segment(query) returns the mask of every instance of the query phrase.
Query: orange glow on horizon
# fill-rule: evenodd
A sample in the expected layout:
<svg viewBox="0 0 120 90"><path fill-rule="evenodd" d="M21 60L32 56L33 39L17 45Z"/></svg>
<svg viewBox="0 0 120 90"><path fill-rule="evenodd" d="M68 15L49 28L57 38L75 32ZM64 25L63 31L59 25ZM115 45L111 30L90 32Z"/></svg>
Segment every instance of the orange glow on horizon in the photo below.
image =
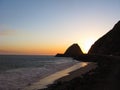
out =
<svg viewBox="0 0 120 90"><path fill-rule="evenodd" d="M27 55L56 55L58 53L64 53L69 46L73 44L72 42L71 44L61 45L63 44L57 45L35 45L37 44L33 45L35 44L31 45L33 44L28 45L16 46L1 46L0 53L1 54L16 54L20 55L18 54ZM89 39L91 38L84 40L84 43L78 43L80 47L83 52L83 53L87 53L91 46L94 42L94 39Z"/></svg>
<svg viewBox="0 0 120 90"><path fill-rule="evenodd" d="M50 47L47 46L45 49L45 47L41 47L33 46L35 47L31 46L27 46L29 47L7 47L6 49L6 47L2 49L0 49L0 54L12 54L25 55L56 55L58 53L64 53L64 50L67 48L63 47L59 47L51 46L52 47L48 46Z"/></svg>
<svg viewBox="0 0 120 90"><path fill-rule="evenodd" d="M38 42L34 42L34 40L30 42L27 42L23 41L25 42L13 43L15 44L11 43L5 43L3 46L1 43L0 48L0 54L15 54L22 55L20 54L25 55L56 55L58 53L64 53L68 47L74 43L78 43L80 47L83 52L83 53L87 53L92 44L94 43L95 39L94 37L89 38L83 37L85 38L81 38L81 41L79 38L81 37L73 37L75 38L71 38L67 40L68 39L63 40L63 41L59 41L53 42L51 40L51 44L50 41L46 43L42 42L40 43ZM61 43L59 42L63 42L64 41L64 42L65 43Z"/></svg>

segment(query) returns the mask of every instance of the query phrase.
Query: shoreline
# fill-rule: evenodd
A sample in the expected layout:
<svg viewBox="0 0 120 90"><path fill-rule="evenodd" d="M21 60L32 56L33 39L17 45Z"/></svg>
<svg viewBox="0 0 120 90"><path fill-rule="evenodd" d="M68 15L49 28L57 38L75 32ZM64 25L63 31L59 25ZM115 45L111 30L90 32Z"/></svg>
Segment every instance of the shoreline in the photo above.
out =
<svg viewBox="0 0 120 90"><path fill-rule="evenodd" d="M71 72L70 71L68 75L58 79L58 80L55 81L55 83L60 82L66 82L71 80L77 77L82 77L82 75L96 68L97 67L96 63L87 63L89 64L84 67L82 67L78 69Z"/></svg>
<svg viewBox="0 0 120 90"><path fill-rule="evenodd" d="M59 80L55 83L51 85L47 86L49 87L45 89L37 89L40 90L120 90L120 83L119 85L120 81L119 82L120 78L120 57L116 56L106 56L90 55L85 55L83 56L77 57L77 60L80 61L90 62L94 62L98 65L97 66L96 68L91 70L88 72L81 75L81 77L76 77L72 79L66 79L65 77ZM74 75L81 73L79 72L81 71L77 70L76 71L72 73ZM72 75L70 76L74 77ZM67 75L66 77L68 78Z"/></svg>
<svg viewBox="0 0 120 90"><path fill-rule="evenodd" d="M96 68L96 64L95 63L93 64L94 63L85 64L85 62L81 62L79 63L75 64L77 65L73 65L73 66L68 68L55 73L45 78L44 78L37 82L32 84L32 85L27 87L21 90L42 90L49 87L49 85L55 84L57 82L63 81L70 80L74 78L78 77L87 72L91 70L92 69ZM81 65L82 64L84 65Z"/></svg>
<svg viewBox="0 0 120 90"><path fill-rule="evenodd" d="M38 67L22 68L17 69L13 69L0 73L0 90L21 90L26 87L31 85L31 84L36 82L41 79L46 77L60 70L62 70L72 66L76 64L77 63L79 62L77 61L73 61L75 62L63 63L62 64L60 63L54 65L54 63L51 67L51 65L46 65L45 68Z"/></svg>

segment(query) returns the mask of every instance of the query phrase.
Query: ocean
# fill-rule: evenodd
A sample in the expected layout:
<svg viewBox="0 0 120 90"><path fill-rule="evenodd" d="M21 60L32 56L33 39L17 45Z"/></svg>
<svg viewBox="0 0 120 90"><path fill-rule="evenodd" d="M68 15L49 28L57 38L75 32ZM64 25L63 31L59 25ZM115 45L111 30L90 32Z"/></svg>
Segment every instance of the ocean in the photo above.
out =
<svg viewBox="0 0 120 90"><path fill-rule="evenodd" d="M60 57L48 56L31 55L0 55L0 90L16 90L21 89L28 85L30 85L30 84L46 77L56 72L63 70L72 66L78 63L78 61L74 60L71 58Z"/></svg>
<svg viewBox="0 0 120 90"><path fill-rule="evenodd" d="M30 55L0 55L0 72L14 69L25 68L38 68L36 67L42 68L46 68L46 70L49 66L51 67L55 67L56 65L60 65L68 63L73 63L73 64L78 61L71 59L73 58L58 57L50 56L46 56Z"/></svg>

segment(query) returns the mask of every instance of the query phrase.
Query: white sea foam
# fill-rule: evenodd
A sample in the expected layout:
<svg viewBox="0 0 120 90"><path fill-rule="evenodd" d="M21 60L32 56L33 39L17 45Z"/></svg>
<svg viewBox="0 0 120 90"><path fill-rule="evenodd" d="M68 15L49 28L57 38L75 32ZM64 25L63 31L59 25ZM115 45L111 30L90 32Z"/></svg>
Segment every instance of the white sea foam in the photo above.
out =
<svg viewBox="0 0 120 90"><path fill-rule="evenodd" d="M58 58L54 59L54 61L50 60L45 60L41 62L44 62L45 65L41 67L23 67L16 69L11 69L4 72L0 73L0 90L16 90L21 89L31 84L32 83L33 83L52 74L58 71L65 69L74 65L79 62L74 60L73 60L70 58Z"/></svg>

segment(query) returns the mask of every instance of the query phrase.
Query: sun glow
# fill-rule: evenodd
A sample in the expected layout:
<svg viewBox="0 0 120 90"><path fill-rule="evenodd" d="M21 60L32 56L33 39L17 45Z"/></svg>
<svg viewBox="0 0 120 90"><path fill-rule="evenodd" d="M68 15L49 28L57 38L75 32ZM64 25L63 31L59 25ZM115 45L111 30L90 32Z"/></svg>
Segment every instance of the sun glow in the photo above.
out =
<svg viewBox="0 0 120 90"><path fill-rule="evenodd" d="M83 45L81 45L81 50L82 48L83 53L87 53L89 50L91 46L95 41L94 39L88 39L84 41Z"/></svg>

